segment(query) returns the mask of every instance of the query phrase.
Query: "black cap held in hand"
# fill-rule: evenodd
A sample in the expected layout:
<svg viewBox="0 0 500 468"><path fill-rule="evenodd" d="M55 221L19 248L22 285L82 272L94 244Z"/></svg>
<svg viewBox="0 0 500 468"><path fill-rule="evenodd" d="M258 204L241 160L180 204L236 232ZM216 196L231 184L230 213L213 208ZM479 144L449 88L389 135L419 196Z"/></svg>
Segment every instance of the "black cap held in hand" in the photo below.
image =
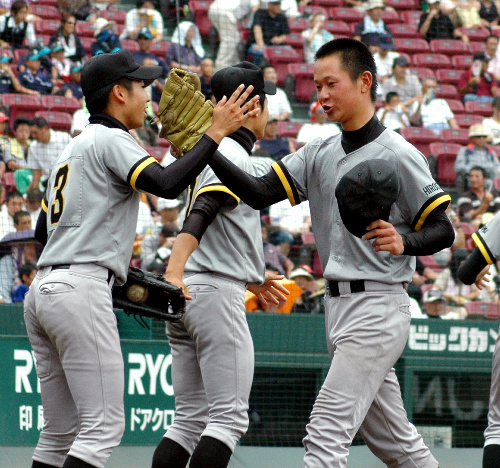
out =
<svg viewBox="0 0 500 468"><path fill-rule="evenodd" d="M212 78L211 83L212 92L217 101L220 101L225 95L228 99L238 87L239 85L243 84L247 87L253 85L254 89L248 98L263 94L273 95L276 94L276 85L272 82L264 79L263 72L261 68L254 64L249 62L242 62L233 66L222 69L216 72Z"/></svg>
<svg viewBox="0 0 500 468"><path fill-rule="evenodd" d="M396 201L399 189L398 177L392 166L385 160L376 159L360 163L342 177L335 190L340 215L345 226L350 233L360 238L367 233L366 227L373 222L380 219L388 222L392 204Z"/></svg>

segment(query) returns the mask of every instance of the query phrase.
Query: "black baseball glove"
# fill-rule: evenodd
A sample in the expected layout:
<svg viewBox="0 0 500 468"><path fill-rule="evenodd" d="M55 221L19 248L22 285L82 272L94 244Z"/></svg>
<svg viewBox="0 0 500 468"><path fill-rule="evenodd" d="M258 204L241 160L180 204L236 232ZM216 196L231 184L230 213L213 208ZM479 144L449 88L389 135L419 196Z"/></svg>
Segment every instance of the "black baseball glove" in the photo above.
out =
<svg viewBox="0 0 500 468"><path fill-rule="evenodd" d="M129 315L137 315L156 319L172 321L179 321L182 317L185 311L185 298L180 288L165 280L161 275L157 275L134 267L129 267L127 279L126 283L121 286L114 286L112 291L113 299L113 307L122 309Z"/></svg>

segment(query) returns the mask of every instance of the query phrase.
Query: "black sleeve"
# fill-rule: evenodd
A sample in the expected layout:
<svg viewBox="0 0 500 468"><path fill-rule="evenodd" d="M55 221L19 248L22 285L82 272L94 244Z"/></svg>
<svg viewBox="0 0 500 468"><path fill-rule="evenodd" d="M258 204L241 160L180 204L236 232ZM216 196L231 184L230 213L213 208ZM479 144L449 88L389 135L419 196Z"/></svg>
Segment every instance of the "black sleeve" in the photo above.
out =
<svg viewBox="0 0 500 468"><path fill-rule="evenodd" d="M420 256L431 255L444 249L451 246L453 244L455 236L452 224L445 212L445 206L440 206L431 212L427 217L421 229L417 231L402 235L404 248L404 255Z"/></svg>
<svg viewBox="0 0 500 468"><path fill-rule="evenodd" d="M196 200L187 218L185 220L181 232L185 232L192 235L200 242L203 235L207 228L213 221L219 212L233 197L225 192L212 191L201 194Z"/></svg>
<svg viewBox="0 0 500 468"><path fill-rule="evenodd" d="M420 29L425 21L428 15L428 13L422 13L422 15L421 15L417 29L417 30L421 30Z"/></svg>
<svg viewBox="0 0 500 468"><path fill-rule="evenodd" d="M172 199L177 198L201 172L219 145L206 135L203 135L199 142L188 152L169 166L164 167L159 164L151 164L141 171L137 179L135 186L139 189L160 197Z"/></svg>
<svg viewBox="0 0 500 468"><path fill-rule="evenodd" d="M254 209L259 210L283 200L287 198L287 193L280 179L274 170L261 177L255 177L245 172L227 159L217 150L210 160L209 164L224 185L237 195L248 205Z"/></svg>
<svg viewBox="0 0 500 468"><path fill-rule="evenodd" d="M459 268L457 274L460 281L466 285L470 285L474 283L479 272L488 264L486 260L479 249L480 248L475 248L469 257L462 264Z"/></svg>
<svg viewBox="0 0 500 468"><path fill-rule="evenodd" d="M425 266L422 262L417 256L416 258L416 268L415 270L419 275L423 275L424 269L425 271Z"/></svg>
<svg viewBox="0 0 500 468"><path fill-rule="evenodd" d="M36 240L42 244L42 245L46 245L47 241L47 215L43 209L42 209L39 214L37 221L34 235Z"/></svg>

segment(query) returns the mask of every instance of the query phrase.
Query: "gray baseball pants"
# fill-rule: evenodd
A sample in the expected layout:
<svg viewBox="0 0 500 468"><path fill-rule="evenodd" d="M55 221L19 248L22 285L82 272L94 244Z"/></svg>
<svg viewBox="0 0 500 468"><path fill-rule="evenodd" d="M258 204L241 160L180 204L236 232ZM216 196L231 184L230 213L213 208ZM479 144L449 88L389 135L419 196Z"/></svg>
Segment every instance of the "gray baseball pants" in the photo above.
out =
<svg viewBox="0 0 500 468"><path fill-rule="evenodd" d="M304 460L306 468L346 468L350 444L359 429L372 452L391 468L436 468L438 464L414 427L408 420L403 404L399 385L393 367L403 351L408 337L410 321L409 300L402 284L389 285L365 280L365 292L351 293L348 281L339 283L340 297L325 296L326 330L331 366L313 407L304 442L306 452Z"/></svg>
<svg viewBox="0 0 500 468"><path fill-rule="evenodd" d="M112 449L119 444L125 427L123 398L124 386L124 367L115 315L113 311L111 292L112 281L108 284L108 269L92 264L76 264L67 269L41 268L30 289L25 300L24 313L28 334L36 359L37 374L40 380L42 401L44 413L44 426L33 456L34 460L56 466L62 466L67 455L71 455L99 468L104 467Z"/></svg>
<svg viewBox="0 0 500 468"><path fill-rule="evenodd" d="M167 324L167 334L172 354L172 377L175 397L176 415L173 424L164 436L176 441L191 454L202 436L209 436L221 441L233 451L237 442L248 428L248 400L252 384L254 368L254 353L253 344L246 318L245 303L246 284L214 273L185 274L184 279L193 299L188 302L183 322Z"/></svg>
<svg viewBox="0 0 500 468"><path fill-rule="evenodd" d="M489 402L488 419L488 425L484 433L485 439L485 446L493 444L500 445L500 332L497 338L493 356L491 382Z"/></svg>

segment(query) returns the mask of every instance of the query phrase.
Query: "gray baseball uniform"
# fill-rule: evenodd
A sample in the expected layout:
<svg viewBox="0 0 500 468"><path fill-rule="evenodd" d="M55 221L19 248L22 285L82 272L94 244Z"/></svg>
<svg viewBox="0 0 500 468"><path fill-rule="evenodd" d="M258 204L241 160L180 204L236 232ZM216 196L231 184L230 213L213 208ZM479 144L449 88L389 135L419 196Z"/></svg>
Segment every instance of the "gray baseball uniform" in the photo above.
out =
<svg viewBox="0 0 500 468"><path fill-rule="evenodd" d="M261 284L264 280L265 265L262 243L259 213L243 203L219 181L211 169L205 168L190 191L188 210L192 208L198 196L207 192L223 192L231 195L230 203L220 211L205 232L197 248L190 257L186 265L184 279L194 300L187 302L187 309L182 323L167 323L167 333L173 356L172 377L176 402L176 416L174 422L165 435L182 446L191 455L202 436L209 436L222 442L233 451L238 440L248 429L248 400L253 377L254 359L253 344L246 319L245 304L245 294L247 282ZM225 138L218 149L241 168L251 174L255 173L248 152L232 138Z"/></svg>
<svg viewBox="0 0 500 468"><path fill-rule="evenodd" d="M343 149L340 135L313 141L295 153L274 164L273 168L280 178L292 205L309 199L313 231L329 289L325 299L327 337L331 366L314 406L304 441L306 467L345 467L350 444L358 429L372 451L390 467L432 468L438 465L415 428L407 419L393 366L403 351L408 336L410 321L409 301L404 285L411 280L415 265L414 256L393 256L388 252L376 252L369 241L364 241L350 234L342 223L335 197L335 187L343 175L362 161L377 159L386 160L394 167L401 182L398 199L392 206L389 222L402 234L419 230L430 212L450 199L433 180L423 155L396 133L386 129L375 139L347 155Z"/></svg>

